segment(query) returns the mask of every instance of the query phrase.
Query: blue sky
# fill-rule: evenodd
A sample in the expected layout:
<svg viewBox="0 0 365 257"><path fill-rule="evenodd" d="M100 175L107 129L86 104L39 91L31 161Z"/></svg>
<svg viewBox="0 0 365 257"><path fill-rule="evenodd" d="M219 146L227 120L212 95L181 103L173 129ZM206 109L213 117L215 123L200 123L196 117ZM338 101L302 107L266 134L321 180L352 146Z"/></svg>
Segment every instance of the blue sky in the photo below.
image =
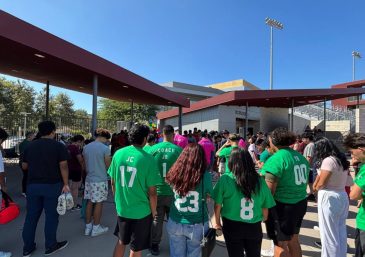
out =
<svg viewBox="0 0 365 257"><path fill-rule="evenodd" d="M64 0L60 1L38 0L14 0L0 2L0 9L18 17L157 83L176 81L204 85L242 78L266 90L269 86L269 28L264 21L267 16L276 19L284 24L284 30L274 32L274 89L305 88L327 88L332 85L352 80L352 51L357 50L365 57L365 21L364 17L365 1L361 0L344 1L336 0L306 1L284 0L280 1L214 0L112 0L105 1L93 0ZM91 96L69 92L77 107L91 111ZM356 63L356 79L365 79L365 59L358 59ZM52 87L52 93L65 90ZM43 85L32 83L38 91Z"/></svg>

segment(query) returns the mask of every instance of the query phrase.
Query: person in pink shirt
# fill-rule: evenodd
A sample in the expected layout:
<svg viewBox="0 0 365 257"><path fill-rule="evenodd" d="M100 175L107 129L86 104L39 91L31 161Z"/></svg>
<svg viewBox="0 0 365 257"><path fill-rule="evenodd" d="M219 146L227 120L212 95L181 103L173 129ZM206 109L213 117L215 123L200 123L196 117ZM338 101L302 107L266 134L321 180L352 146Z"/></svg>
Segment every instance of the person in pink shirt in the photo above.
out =
<svg viewBox="0 0 365 257"><path fill-rule="evenodd" d="M215 149L213 142L208 138L208 134L206 130L201 133L202 139L197 143L200 145L201 145L204 151L208 169L210 169L212 163L212 158L214 157L214 153Z"/></svg>
<svg viewBox="0 0 365 257"><path fill-rule="evenodd" d="M184 137L185 136L180 135L178 128L176 131L175 129L174 144L175 144L181 147L181 148L185 148L188 144L188 138Z"/></svg>

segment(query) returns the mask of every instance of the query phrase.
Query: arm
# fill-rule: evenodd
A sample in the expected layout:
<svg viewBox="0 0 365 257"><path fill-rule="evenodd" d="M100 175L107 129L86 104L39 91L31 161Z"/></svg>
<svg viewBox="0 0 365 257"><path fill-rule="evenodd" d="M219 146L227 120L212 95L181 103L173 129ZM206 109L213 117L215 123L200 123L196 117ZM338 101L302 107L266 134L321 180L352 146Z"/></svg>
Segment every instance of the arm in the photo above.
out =
<svg viewBox="0 0 365 257"><path fill-rule="evenodd" d="M265 222L267 220L268 216L268 208L262 208L263 216L263 222Z"/></svg>
<svg viewBox="0 0 365 257"><path fill-rule="evenodd" d="M5 183L5 179L6 175L5 177L5 172L1 172L0 175L0 183L1 191L2 189L5 193L7 190Z"/></svg>
<svg viewBox="0 0 365 257"><path fill-rule="evenodd" d="M104 162L106 166L106 169L108 169L111 163L111 156L108 155L104 157Z"/></svg>
<svg viewBox="0 0 365 257"><path fill-rule="evenodd" d="M111 187L113 195L115 195L115 183L113 179L111 179Z"/></svg>
<svg viewBox="0 0 365 257"><path fill-rule="evenodd" d="M62 191L63 193L67 193L70 192L70 189L68 185L68 174L69 176L68 165L67 160L66 160L59 162L60 171L61 169L61 174L64 186L63 185Z"/></svg>
<svg viewBox="0 0 365 257"><path fill-rule="evenodd" d="M230 146L230 142L231 141L227 140L224 145L222 145L220 149L216 152L216 155L218 158L220 153L225 147Z"/></svg>
<svg viewBox="0 0 365 257"><path fill-rule="evenodd" d="M150 186L148 190L149 200L152 216L155 217L156 215L157 199L157 191L155 186Z"/></svg>
<svg viewBox="0 0 365 257"><path fill-rule="evenodd" d="M318 182L316 178L316 182L317 182L315 186L314 188L313 186L314 191L318 191L326 186L327 183L329 179L332 174L330 171L322 170L321 169L321 174L317 177L319 177Z"/></svg>
<svg viewBox="0 0 365 257"><path fill-rule="evenodd" d="M222 228L220 216L221 216L221 205L217 204L215 204L214 207L215 222L216 226L215 224L215 229L219 229L221 230Z"/></svg>
<svg viewBox="0 0 365 257"><path fill-rule="evenodd" d="M82 171L86 169L85 168L84 160L81 154L78 154L76 157L81 167Z"/></svg>
<svg viewBox="0 0 365 257"><path fill-rule="evenodd" d="M362 200L362 196L363 190L356 184L355 184L351 187L350 198L352 200Z"/></svg>
<svg viewBox="0 0 365 257"><path fill-rule="evenodd" d="M268 172L266 172L265 177L265 179L266 183L272 194L273 195L274 195L276 190L278 179L277 177L276 177L272 174Z"/></svg>

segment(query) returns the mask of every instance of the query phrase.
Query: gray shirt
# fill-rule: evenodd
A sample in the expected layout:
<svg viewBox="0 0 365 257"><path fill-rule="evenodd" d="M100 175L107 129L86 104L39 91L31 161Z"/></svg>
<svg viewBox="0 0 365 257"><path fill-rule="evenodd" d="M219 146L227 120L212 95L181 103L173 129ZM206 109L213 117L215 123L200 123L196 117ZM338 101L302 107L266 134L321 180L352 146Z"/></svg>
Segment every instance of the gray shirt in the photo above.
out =
<svg viewBox="0 0 365 257"><path fill-rule="evenodd" d="M86 182L92 183L107 182L107 168L105 164L105 157L112 155L109 147L98 141L94 141L84 147L83 154L85 161L87 175L86 178Z"/></svg>
<svg viewBox="0 0 365 257"><path fill-rule="evenodd" d="M306 158L311 157L309 158L313 158L314 152L314 144L315 143L311 142L305 147L303 154L304 157Z"/></svg>

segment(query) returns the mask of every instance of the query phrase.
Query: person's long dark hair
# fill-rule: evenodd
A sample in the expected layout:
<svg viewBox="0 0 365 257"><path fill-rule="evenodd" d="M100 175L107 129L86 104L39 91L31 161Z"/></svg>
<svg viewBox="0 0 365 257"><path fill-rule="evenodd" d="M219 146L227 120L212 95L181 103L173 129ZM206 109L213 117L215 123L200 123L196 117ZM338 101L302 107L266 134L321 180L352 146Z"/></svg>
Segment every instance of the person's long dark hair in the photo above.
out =
<svg viewBox="0 0 365 257"><path fill-rule="evenodd" d="M347 170L349 167L349 163L344 153L340 152L336 145L330 140L326 137L322 137L322 138L317 139L314 144L315 144L314 151L314 158L317 162L317 168L320 168L320 166L325 158L332 156L336 159L337 163L343 167L343 170Z"/></svg>
<svg viewBox="0 0 365 257"><path fill-rule="evenodd" d="M201 180L206 170L206 161L203 148L199 144L195 143L191 143L187 146L186 146L174 164L170 169L166 177L166 182L173 186L174 191L181 196L186 196L189 191L194 190Z"/></svg>
<svg viewBox="0 0 365 257"><path fill-rule="evenodd" d="M228 166L232 173L235 175L237 187L240 189L243 194L247 199L251 200L253 192L259 192L255 190L260 190L260 177L256 171L251 155L246 150L238 148L234 148L231 153L229 161Z"/></svg>

